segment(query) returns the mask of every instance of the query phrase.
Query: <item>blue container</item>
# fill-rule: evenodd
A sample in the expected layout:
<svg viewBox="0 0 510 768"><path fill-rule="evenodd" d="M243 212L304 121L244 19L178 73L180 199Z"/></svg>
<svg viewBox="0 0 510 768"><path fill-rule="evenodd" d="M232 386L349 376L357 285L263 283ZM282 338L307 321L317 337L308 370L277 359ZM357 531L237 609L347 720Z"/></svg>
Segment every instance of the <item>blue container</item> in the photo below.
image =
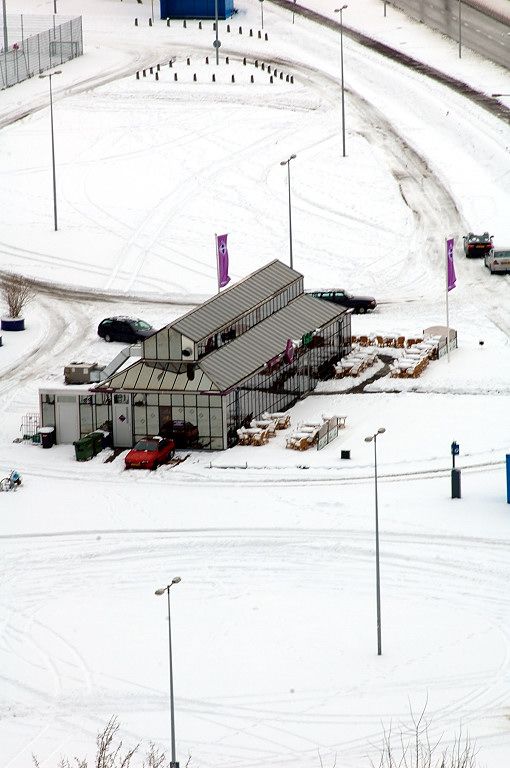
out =
<svg viewBox="0 0 510 768"><path fill-rule="evenodd" d="M182 19L186 18L197 19L215 19L215 0L160 0L160 13L162 19L171 18L177 18ZM234 12L234 0L217 0L218 6L218 18L223 19L230 18Z"/></svg>
<svg viewBox="0 0 510 768"><path fill-rule="evenodd" d="M25 330L24 318L2 318L0 322L1 324L1 329L5 331L21 331Z"/></svg>

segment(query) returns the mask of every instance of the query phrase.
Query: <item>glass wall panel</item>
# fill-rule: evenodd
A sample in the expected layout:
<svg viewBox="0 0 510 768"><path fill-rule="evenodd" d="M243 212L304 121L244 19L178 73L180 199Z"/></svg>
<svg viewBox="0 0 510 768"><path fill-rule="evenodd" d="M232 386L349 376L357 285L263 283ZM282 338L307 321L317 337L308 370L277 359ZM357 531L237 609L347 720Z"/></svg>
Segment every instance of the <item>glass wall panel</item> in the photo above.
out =
<svg viewBox="0 0 510 768"><path fill-rule="evenodd" d="M157 355L156 340L158 334L155 334L144 341L143 346L143 357L149 359L156 359Z"/></svg>
<svg viewBox="0 0 510 768"><path fill-rule="evenodd" d="M158 434L159 428L159 410L158 406L147 406L147 434L154 435Z"/></svg>
<svg viewBox="0 0 510 768"><path fill-rule="evenodd" d="M157 358L162 360L166 360L170 359L169 351L169 347L168 330L164 329L159 333L157 335Z"/></svg>

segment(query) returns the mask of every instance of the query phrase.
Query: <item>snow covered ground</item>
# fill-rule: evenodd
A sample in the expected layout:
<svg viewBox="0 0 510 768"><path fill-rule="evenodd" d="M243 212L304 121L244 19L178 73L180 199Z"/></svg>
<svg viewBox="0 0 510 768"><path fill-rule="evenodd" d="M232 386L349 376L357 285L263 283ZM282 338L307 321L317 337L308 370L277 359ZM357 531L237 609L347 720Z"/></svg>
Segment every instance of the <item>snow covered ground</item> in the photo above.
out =
<svg viewBox="0 0 510 768"><path fill-rule="evenodd" d="M54 78L59 231L53 231L47 80L34 79L0 94L0 270L21 272L45 283L28 309L25 334L5 333L0 354L0 467L21 469L25 483L16 493L0 494L0 676L0 768L25 768L36 753L42 766L56 766L60 755L93 755L95 734L115 713L127 743L154 741L169 750L166 604L152 594L177 574L183 579L172 591L177 753L182 764L191 753L192 766L322 765L363 768L376 753L383 727L404 722L427 701L432 734L450 740L460 727L478 741L481 766L502 768L510 758L509 511L505 494L505 454L510 452L510 340L509 277L490 276L479 260L467 261L456 247L457 288L450 293L450 321L458 332L460 349L432 364L416 382L381 379L362 394L343 395L344 380L327 382L292 410L293 423L332 413L347 415L347 427L324 451L286 451L285 432L261 448L239 447L223 453L190 455L181 465L148 474L123 472L122 458L76 463L71 445L44 450L15 442L23 415L36 409L38 387L61 383L63 366L75 359L108 362L121 345L103 343L96 335L98 320L110 314L133 313L160 327L215 291L214 232L229 232L231 277L237 280L273 258L288 259L287 176L279 162L296 153L292 166L293 259L308 288L334 285L375 295L380 305L373 315L353 318L353 332L414 333L445 321L443 238L489 228L497 243L510 242L510 127L465 99L360 47L344 36L347 157L342 158L339 35L264 2L264 28L269 40L259 39L260 2L241 0L229 34L221 23L222 64L215 67L210 22L148 26L150 3L58 0L59 14L83 14L85 53ZM510 93L509 73L465 50L458 61L456 44L423 28L374 0L355 0L344 13L344 22L428 62L485 92ZM373 447L363 439L382 425L388 431L378 439L383 655L377 656L376 636ZM450 442L459 441L463 499L450 500ZM8 13L50 13L52 1L9 2ZM319 0L312 7L332 17L333 7ZM285 74L269 82L268 65Z"/></svg>

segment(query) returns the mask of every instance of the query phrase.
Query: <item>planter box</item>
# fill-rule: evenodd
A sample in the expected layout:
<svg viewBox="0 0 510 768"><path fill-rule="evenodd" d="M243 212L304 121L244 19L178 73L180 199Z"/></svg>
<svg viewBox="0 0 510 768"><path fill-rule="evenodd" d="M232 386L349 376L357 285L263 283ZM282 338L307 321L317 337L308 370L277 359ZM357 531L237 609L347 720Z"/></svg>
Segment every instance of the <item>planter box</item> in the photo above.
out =
<svg viewBox="0 0 510 768"><path fill-rule="evenodd" d="M25 330L25 324L24 318L15 318L5 317L0 319L1 330L6 331L21 331Z"/></svg>

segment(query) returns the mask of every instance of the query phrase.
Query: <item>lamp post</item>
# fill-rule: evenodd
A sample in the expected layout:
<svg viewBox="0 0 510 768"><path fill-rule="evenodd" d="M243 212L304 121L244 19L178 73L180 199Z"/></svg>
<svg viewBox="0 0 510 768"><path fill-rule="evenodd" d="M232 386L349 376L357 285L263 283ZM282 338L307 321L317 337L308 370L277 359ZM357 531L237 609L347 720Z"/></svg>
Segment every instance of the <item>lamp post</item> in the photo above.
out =
<svg viewBox="0 0 510 768"><path fill-rule="evenodd" d="M61 74L60 69L47 74L40 74L39 77L44 78L49 77L50 109L51 135L52 161L53 187L54 220L54 228L56 232L58 228L57 223L57 211L56 188L56 178L55 159L54 136L53 110L52 89L52 76Z"/></svg>
<svg viewBox="0 0 510 768"><path fill-rule="evenodd" d="M218 0L215 0L215 40L213 41L213 45L216 51L216 65L219 65L219 49L221 45L218 35Z"/></svg>
<svg viewBox="0 0 510 768"><path fill-rule="evenodd" d="M261 28L263 31L264 27L264 23L263 8L263 4L264 0L258 0L260 1L261 15Z"/></svg>
<svg viewBox="0 0 510 768"><path fill-rule="evenodd" d="M341 98L342 120L342 135L343 157L346 157L345 136L345 114L344 91L344 75L343 52L343 11L349 6L343 5L342 7L335 9L335 13L340 13L340 33L341 55Z"/></svg>
<svg viewBox="0 0 510 768"><path fill-rule="evenodd" d="M384 433L386 429L381 427L376 433L365 438L365 442L374 442L374 467L375 489L375 521L376 543L376 592L377 614L377 631L378 653L379 657L382 653L381 628L381 611L380 588L379 546L379 533L378 510L378 497L377 474L377 436Z"/></svg>
<svg viewBox="0 0 510 768"><path fill-rule="evenodd" d="M458 26L459 48L459 58L461 58L462 40L461 19L461 0L458 0Z"/></svg>
<svg viewBox="0 0 510 768"><path fill-rule="evenodd" d="M293 154L286 160L281 162L280 165L283 166L287 165L288 185L288 200L289 222L289 242L290 264L290 268L293 269L293 260L292 237L292 227L291 204L291 187L290 168L290 164L291 160L295 159L297 155Z"/></svg>
<svg viewBox="0 0 510 768"><path fill-rule="evenodd" d="M171 637L170 595L170 588L181 581L181 577L174 577L170 583L165 587L156 590L155 595L160 596L166 593L167 595L168 609L168 627L169 649L169 677L170 699L171 740L171 759L170 768L179 768L179 764L176 760L175 741L174 707L173 684L172 650Z"/></svg>

